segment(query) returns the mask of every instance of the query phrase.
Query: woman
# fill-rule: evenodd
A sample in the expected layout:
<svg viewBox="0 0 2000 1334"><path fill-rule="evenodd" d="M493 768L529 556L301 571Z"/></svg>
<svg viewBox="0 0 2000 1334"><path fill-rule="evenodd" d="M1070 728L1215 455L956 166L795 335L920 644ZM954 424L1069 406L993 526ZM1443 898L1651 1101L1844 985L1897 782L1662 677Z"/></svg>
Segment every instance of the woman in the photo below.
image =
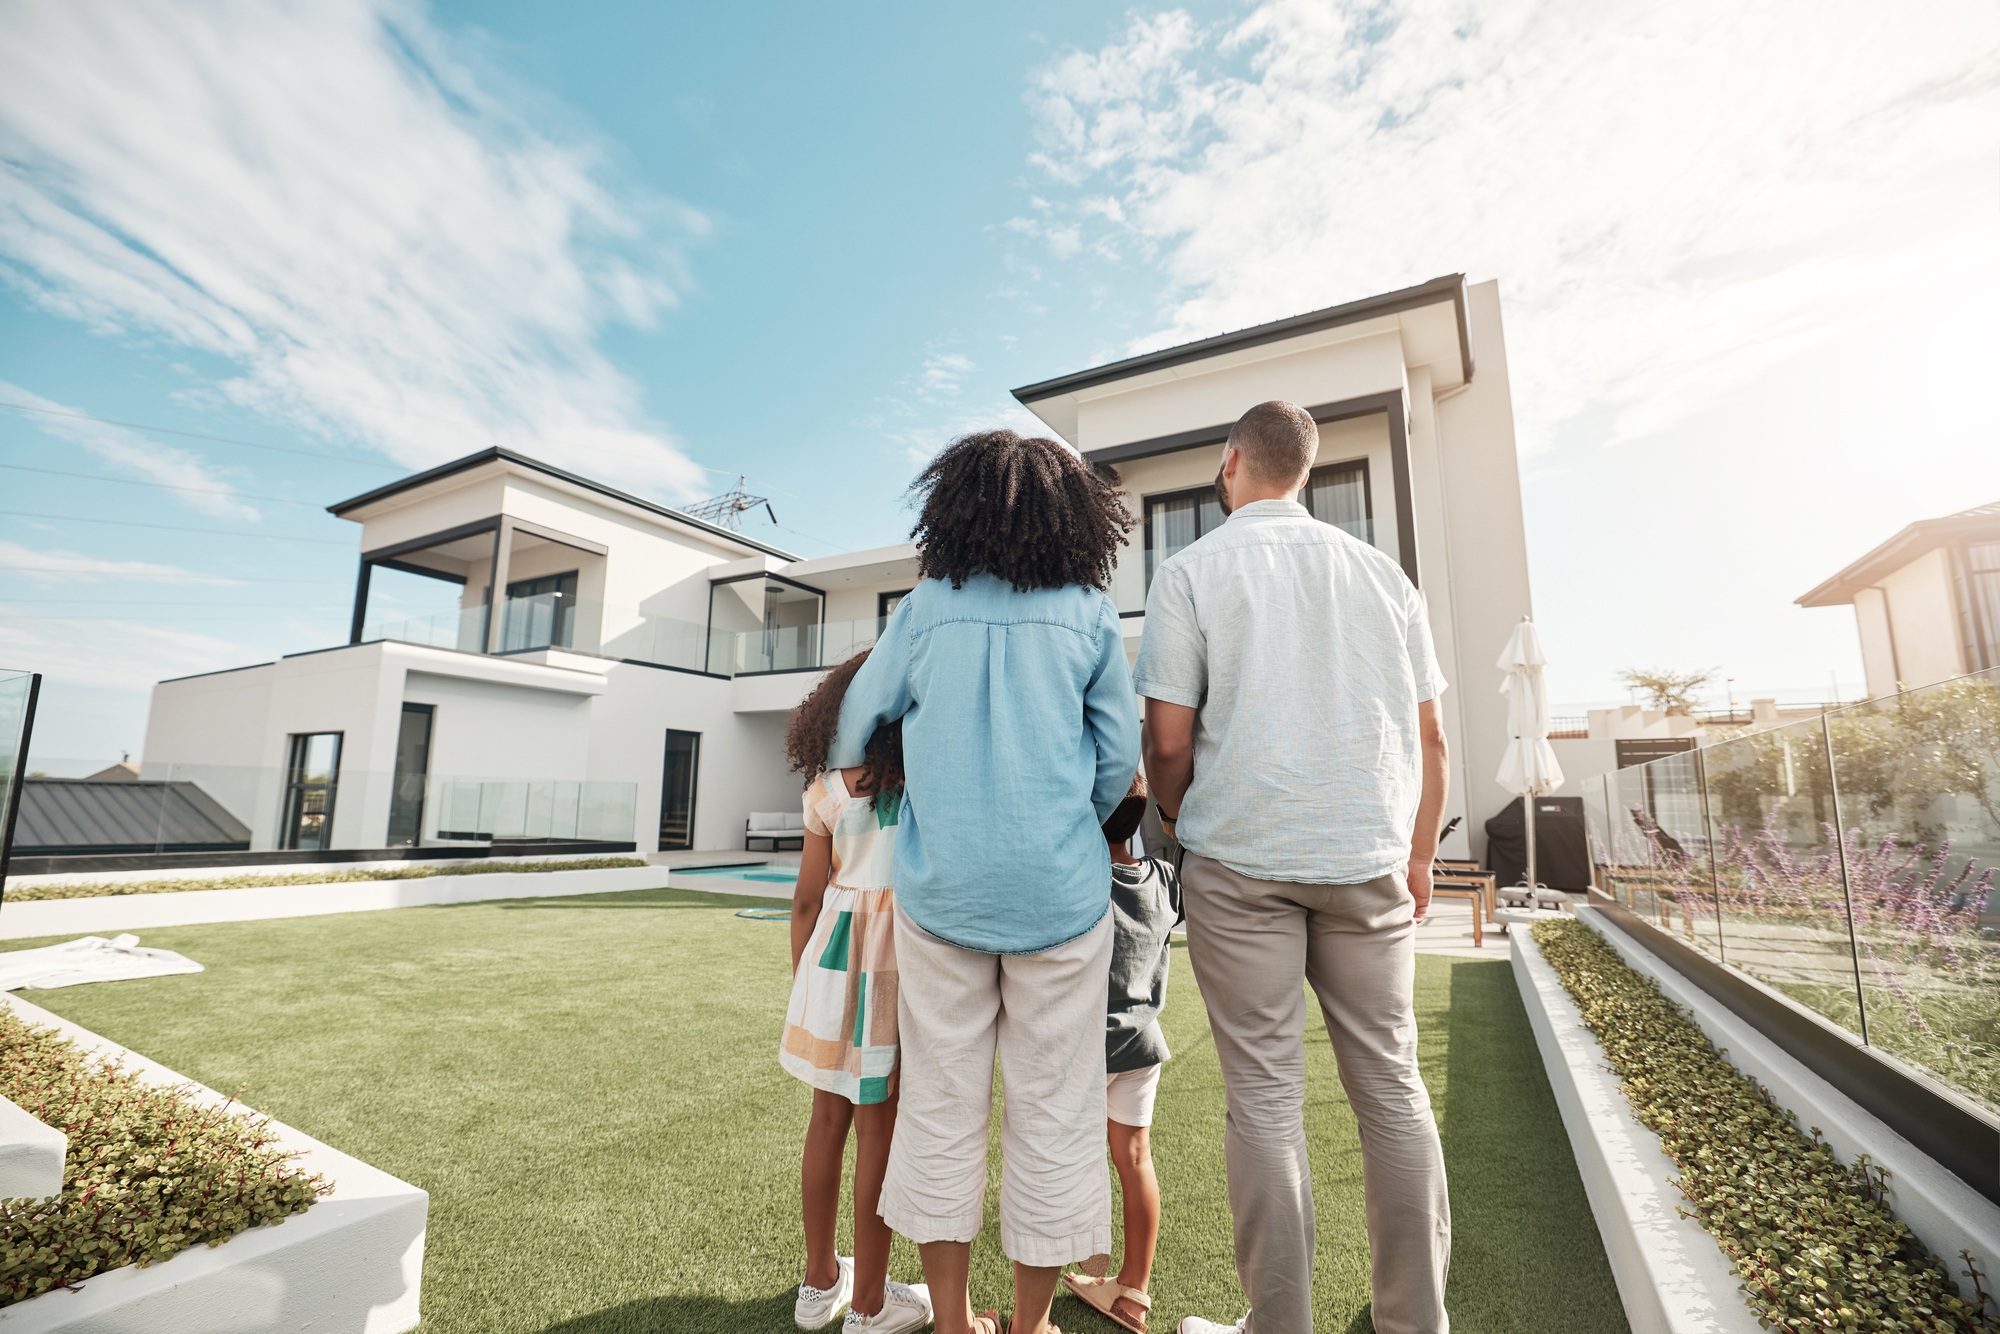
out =
<svg viewBox="0 0 2000 1334"><path fill-rule="evenodd" d="M999 431L954 440L912 484L924 502L914 531L923 581L900 603L846 697L829 766L858 765L877 726L902 720L906 785L895 864L902 1101L881 1200L882 1219L918 1243L941 1334L1001 1334L992 1315L974 1317L967 1289L970 1244L982 1224L988 1123L996 1052L1004 1080L1001 1246L1015 1266L1013 1334L1042 1334L1061 1266L1110 1251L1110 1195L1102 1138L1106 1110L1103 1028L1111 944L1110 866L1100 824L1124 798L1138 764L1138 718L1116 611L1104 591L1131 519L1112 484L1060 444Z"/></svg>

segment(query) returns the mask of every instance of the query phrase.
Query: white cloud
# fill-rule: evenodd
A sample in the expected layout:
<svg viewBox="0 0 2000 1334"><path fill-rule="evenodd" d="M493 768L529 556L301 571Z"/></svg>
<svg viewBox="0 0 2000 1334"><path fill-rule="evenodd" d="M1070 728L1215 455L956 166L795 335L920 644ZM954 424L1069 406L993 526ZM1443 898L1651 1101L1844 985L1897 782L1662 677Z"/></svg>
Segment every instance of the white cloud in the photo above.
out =
<svg viewBox="0 0 2000 1334"><path fill-rule="evenodd" d="M420 468L497 442L677 497L700 493L702 478L667 431L648 422L637 388L597 346L610 324L648 325L684 285L678 248L707 228L701 214L668 201L613 194L599 153L537 133L512 109L531 95L460 59L413 0L306 0L302 3L45 0L10 6L0 57L0 273L47 308L107 330L159 338L228 360L239 372L221 386L226 399L329 435L366 441L403 465Z"/></svg>
<svg viewBox="0 0 2000 1334"><path fill-rule="evenodd" d="M107 619L66 622L0 621L0 661L32 664L48 678L44 690L74 686L106 687L139 697L138 719L144 720L143 694L157 680L231 667L258 660L258 650L192 630L134 620ZM59 724L89 727L76 718L62 718ZM50 754L49 744L35 746L37 756ZM136 752L137 735L125 741Z"/></svg>
<svg viewBox="0 0 2000 1334"><path fill-rule="evenodd" d="M158 582L236 586L241 580L195 572L176 566L138 561L111 560L60 550L29 547L0 538L0 583L24 579L39 583L66 582L99 582L110 579L135 579Z"/></svg>
<svg viewBox="0 0 2000 1334"><path fill-rule="evenodd" d="M193 509L218 517L257 520L261 513L235 493L235 488L196 453L165 445L125 429L78 415L78 410L0 380L0 405L37 409L22 418L48 434L74 441L95 457L122 470L174 489L173 496Z"/></svg>
<svg viewBox="0 0 2000 1334"><path fill-rule="evenodd" d="M927 357L919 377L919 384L926 394L955 399L962 387L965 376L975 368L973 362L963 354L954 352L938 352Z"/></svg>
<svg viewBox="0 0 2000 1334"><path fill-rule="evenodd" d="M1453 272L1501 279L1523 451L1545 449L1563 425L1583 422L1613 444L1659 432L1921 289L1995 278L1993 163L2000 138L2000 6L1957 0L1912 12L1856 0L1689 0L1669 6L1439 0L1269 0L1233 27L1204 31L1182 12L1136 17L1117 43L1057 58L1032 80L1047 209L1015 225L1061 257L1079 251L1158 265L1171 286L1161 323L1131 350L1178 342Z"/></svg>

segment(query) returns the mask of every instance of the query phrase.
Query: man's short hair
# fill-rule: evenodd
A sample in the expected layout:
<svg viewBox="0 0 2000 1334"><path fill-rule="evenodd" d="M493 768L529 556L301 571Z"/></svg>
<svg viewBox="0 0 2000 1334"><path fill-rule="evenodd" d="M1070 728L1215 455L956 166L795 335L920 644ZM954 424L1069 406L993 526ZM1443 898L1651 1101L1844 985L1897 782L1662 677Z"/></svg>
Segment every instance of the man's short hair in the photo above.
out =
<svg viewBox="0 0 2000 1334"><path fill-rule="evenodd" d="M1229 433L1228 446L1239 452L1256 480L1270 484L1282 484L1304 477L1311 467L1318 448L1318 429L1310 414L1296 404L1277 400L1257 404L1242 415Z"/></svg>
<svg viewBox="0 0 2000 1334"><path fill-rule="evenodd" d="M1104 822L1102 826L1107 842L1113 845L1122 845L1130 840L1141 824L1150 792L1142 772L1135 776L1127 795Z"/></svg>

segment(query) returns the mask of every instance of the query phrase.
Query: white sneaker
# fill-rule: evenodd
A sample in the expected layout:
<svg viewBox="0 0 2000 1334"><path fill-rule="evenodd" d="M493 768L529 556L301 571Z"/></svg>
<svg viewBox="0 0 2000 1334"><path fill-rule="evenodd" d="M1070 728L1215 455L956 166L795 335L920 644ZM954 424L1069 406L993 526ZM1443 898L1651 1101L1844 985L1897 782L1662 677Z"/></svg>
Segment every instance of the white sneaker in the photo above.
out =
<svg viewBox="0 0 2000 1334"><path fill-rule="evenodd" d="M853 1263L851 1259L837 1256L838 1276L835 1285L828 1289L819 1289L802 1282L796 1299L794 1317L797 1327L804 1330L819 1330L833 1323L850 1302L853 1284Z"/></svg>
<svg viewBox="0 0 2000 1334"><path fill-rule="evenodd" d="M891 1281L886 1284L884 1304L875 1316L867 1316L849 1308L843 1326L843 1334L900 1334L921 1329L933 1323L933 1307L926 1284L906 1285Z"/></svg>
<svg viewBox="0 0 2000 1334"><path fill-rule="evenodd" d="M1223 1325L1198 1317L1191 1316L1183 1319L1178 1328L1180 1334L1241 1334L1248 1322L1247 1314L1243 1319L1228 1325Z"/></svg>

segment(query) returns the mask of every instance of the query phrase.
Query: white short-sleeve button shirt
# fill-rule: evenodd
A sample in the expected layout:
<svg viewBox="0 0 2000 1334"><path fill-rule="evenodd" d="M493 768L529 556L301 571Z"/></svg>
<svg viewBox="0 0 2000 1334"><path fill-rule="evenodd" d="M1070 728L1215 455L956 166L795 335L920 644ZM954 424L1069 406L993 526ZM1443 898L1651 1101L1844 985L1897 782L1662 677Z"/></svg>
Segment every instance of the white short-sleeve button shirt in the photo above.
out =
<svg viewBox="0 0 2000 1334"><path fill-rule="evenodd" d="M1417 706L1444 691L1423 598L1393 559L1288 500L1263 500L1241 506L1223 525L1166 560L1155 573L1147 601L1144 637L1133 677L1139 695L1197 709L1193 778L1175 829L1183 846L1253 878L1327 884L1361 883L1405 866L1423 781Z"/></svg>

